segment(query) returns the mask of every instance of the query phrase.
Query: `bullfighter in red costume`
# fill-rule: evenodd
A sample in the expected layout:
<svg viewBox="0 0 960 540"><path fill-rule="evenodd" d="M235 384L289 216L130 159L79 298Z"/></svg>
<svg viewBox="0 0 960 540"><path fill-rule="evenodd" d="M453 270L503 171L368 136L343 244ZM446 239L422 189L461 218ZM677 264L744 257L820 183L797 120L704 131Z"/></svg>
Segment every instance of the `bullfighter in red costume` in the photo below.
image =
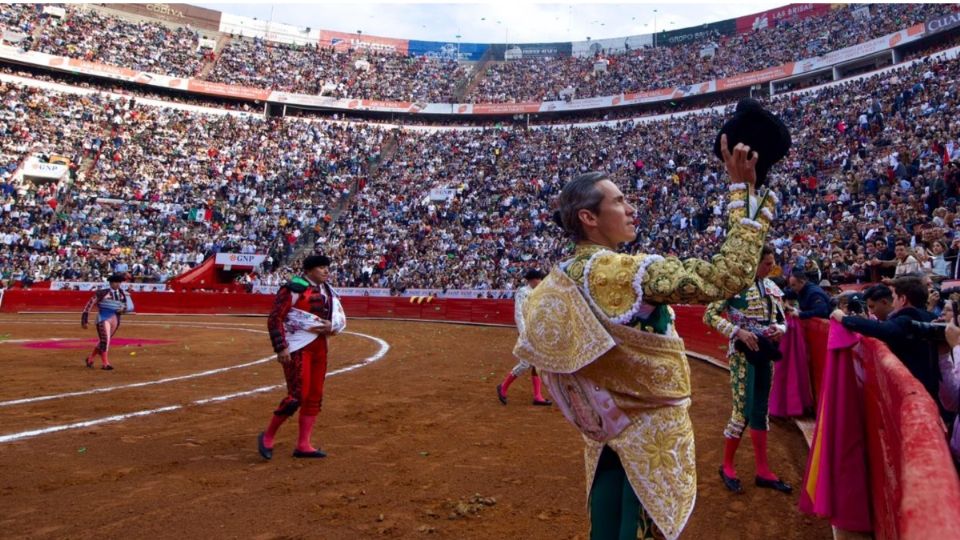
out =
<svg viewBox="0 0 960 540"><path fill-rule="evenodd" d="M277 294L274 306L268 320L268 329L273 347L283 368L288 393L274 412L268 427L258 438L258 450L262 457L268 460L272 458L275 436L281 425L299 409L299 438L292 456L299 458L321 458L327 456L323 451L312 446L310 441L313 428L321 408L323 389L327 368L327 336L337 334L345 328L346 319L338 298L328 283L330 259L320 254L306 257L303 263L303 277L296 277L282 287Z"/></svg>

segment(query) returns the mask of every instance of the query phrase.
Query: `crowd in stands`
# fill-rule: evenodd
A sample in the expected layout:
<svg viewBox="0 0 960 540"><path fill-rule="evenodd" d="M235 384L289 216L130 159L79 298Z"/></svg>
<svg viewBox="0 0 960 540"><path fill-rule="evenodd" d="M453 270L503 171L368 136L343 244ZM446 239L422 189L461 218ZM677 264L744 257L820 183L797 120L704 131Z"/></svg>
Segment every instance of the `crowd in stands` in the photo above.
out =
<svg viewBox="0 0 960 540"><path fill-rule="evenodd" d="M551 201L567 178L587 170L605 170L616 177L637 207L638 240L629 250L702 257L715 253L724 236L725 181L710 148L725 115L716 113L653 122L584 129L506 129L434 134L404 132L378 175L353 200L352 210L317 242L317 248L338 260L337 281L344 285L495 289L510 288L527 267L549 264L563 253L566 245L548 219ZM957 107L956 85L960 63L953 61L922 63L892 73L775 100L772 106L792 128L795 146L771 183L781 198L781 216L772 237L783 273L799 267L815 275L815 284L829 278L834 284L874 282L917 269L953 279L960 232L957 205L960 200L960 123L953 117ZM458 194L449 202L428 200L431 188L454 189Z"/></svg>
<svg viewBox="0 0 960 540"><path fill-rule="evenodd" d="M40 5L23 3L21 4L5 4L0 11L0 24L4 28L23 35L30 35L36 28L37 23L42 19L42 8Z"/></svg>
<svg viewBox="0 0 960 540"><path fill-rule="evenodd" d="M137 104L132 100L62 94L10 84L0 84L0 154L4 168L0 176L0 270L4 279L17 281L70 280L99 280L114 272L128 272L139 281L165 281L202 261L205 256L222 251L269 253L273 262L290 255L303 231L322 226L347 192L352 177L363 176L377 155L383 132L360 126L303 121L297 122L229 114L207 115ZM66 156L71 164L71 178L52 185L12 181L20 161L30 154L45 160L54 155Z"/></svg>
<svg viewBox="0 0 960 540"><path fill-rule="evenodd" d="M605 170L620 179L638 207L638 243L628 249L704 257L715 250L724 236L724 192L719 163L708 151L725 114L717 112L583 129L528 129L514 125L458 132L388 132L373 126L191 113L98 96L79 97L4 84L0 141L4 170L0 194L0 261L6 279L97 279L120 268L148 280L165 280L217 251L269 251L272 271L287 260L303 231L338 262L338 283L363 286L510 289L527 267L545 265L562 255L567 245L547 219L553 198L566 179L585 170ZM957 215L960 133L955 118L957 60L929 63L773 101L772 106L794 130L795 147L772 183L781 196L782 219L773 238L783 271L802 266L816 281L837 284L875 281L918 269L943 278L954 278L960 231ZM379 74L397 62L418 66L398 77L406 84L423 83L423 65L443 61L406 58L398 55L315 48L271 47L259 40L234 39L211 76L242 78L225 82L255 85L261 69L277 73L279 89L322 83L318 74L353 69L362 55ZM790 22L718 43L718 60L733 39L766 46L795 56L771 36L822 35L823 51L900 28L954 7L927 5L870 5L872 25L866 25L846 7L814 19ZM39 35L38 48L59 30L80 40L91 33L76 30L96 21L106 30L130 23L73 7L62 24L41 16L38 7L18 6L3 10L2 23ZM9 180L19 161L28 154L69 156L72 181L53 185L13 185ZM357 177L361 188L337 221L332 220ZM336 84L375 91L378 85L351 78ZM680 54L682 47L635 51L630 54ZM115 54L138 55L121 41L109 40ZM150 35L177 40L166 26L155 25ZM394 138L381 163L378 155L386 137ZM123 31L145 36L149 25ZM367 177L375 161L379 172Z"/></svg>
<svg viewBox="0 0 960 540"><path fill-rule="evenodd" d="M566 245L546 219L551 199L566 179L583 170L603 169L619 177L639 207L637 249L697 257L713 253L723 236L723 181L708 148L724 116L718 113L587 129L499 129L435 133L399 132L391 151L333 228L315 227L345 187L328 180L339 175L362 175L386 134L374 127L204 115L147 107L93 96L81 98L4 85L2 143L7 164L25 152L68 154L86 175L59 195L42 186L14 198L14 187L5 183L4 250L17 252L20 266L5 261L6 271L24 271L23 259L35 259L26 272L32 278L61 277L71 252L49 259L43 258L74 243L97 250L77 273L100 278L107 270L94 261L107 258L115 271L117 261L157 268L157 253L208 253L245 240L261 248L287 231L318 229L318 246L342 262L337 274L342 284L507 289L524 269L557 258ZM872 281L895 274L896 242L901 239L919 267L952 276L955 241L960 142L955 118L957 61L919 64L896 72L776 100L772 105L794 129L795 146L773 183L783 202L775 241L785 270L801 264L835 283ZM337 164L324 172L314 165L322 152L312 144L341 139L329 156ZM283 209L283 195L309 187L314 197ZM307 219L273 225L274 213L309 212ZM454 190L452 201L428 201L431 187ZM50 200L68 201L63 208L51 208ZM118 224L100 232L94 223Z"/></svg>
<svg viewBox="0 0 960 540"><path fill-rule="evenodd" d="M65 4L66 16L61 18L42 13L42 4L4 4L0 21L8 27L28 32L28 36L20 45L25 49L155 73L187 78L197 75L203 65L207 52L200 49L198 32L185 27L173 27L154 22L133 22L119 17L107 15L83 5Z"/></svg>
<svg viewBox="0 0 960 540"><path fill-rule="evenodd" d="M115 94L131 99L150 99L164 102L191 105L208 108L223 109L256 114L262 112L263 106L247 101L240 101L173 90L165 91L142 85L65 72L42 72L19 65L0 63L0 73L36 80L92 90L96 92Z"/></svg>
<svg viewBox="0 0 960 540"><path fill-rule="evenodd" d="M497 63L490 66L480 83L467 97L470 102L516 102L561 100L566 89L573 88L575 98L616 95L625 92L685 86L758 70L820 55L894 32L939 15L956 11L956 4L869 4L869 17L858 16L855 11L861 4L831 10L828 14L793 21L787 20L749 33L732 36L714 36L681 45L634 49L621 54L598 54L594 57L526 58ZM606 72L594 73L594 63L601 58L608 62ZM709 44L717 46L711 56L701 57L701 51Z"/></svg>
<svg viewBox="0 0 960 540"><path fill-rule="evenodd" d="M236 38L227 46L207 79L218 82L312 95L326 95L331 97L402 101L452 102L457 83L467 75L469 68L453 59L430 57L412 57L397 52L345 49L317 46L299 46L267 42L259 38L249 39Z"/></svg>
<svg viewBox="0 0 960 540"><path fill-rule="evenodd" d="M469 88L472 67L453 58L411 57L396 51L289 45L234 35L204 78L223 83L333 97L426 102L513 102L563 99L568 88L579 98L688 85L754 71L844 48L956 10L956 4L869 4L838 7L823 15L796 20L781 20L770 26L742 34L726 36L710 35L692 42L671 46L646 47L617 54L597 53L596 57L528 58L492 63L465 97L457 93ZM136 23L83 6L68 5L65 19L43 15L40 5L5 5L0 16L2 26L30 33L23 48L181 77L199 76L211 53L200 48L197 32L186 27L175 28L155 22ZM594 73L594 64L599 58L609 63L605 73Z"/></svg>
<svg viewBox="0 0 960 540"><path fill-rule="evenodd" d="M60 277L76 262L79 276L101 277L119 263L140 264L154 272L174 263L165 253L206 254L251 243L261 250L273 250L271 242L304 229L318 232L317 245L340 262L337 277L340 284L495 289L510 288L526 267L543 265L560 256L566 244L547 219L551 201L564 181L580 171L599 169L615 174L639 208L637 249L688 256L709 256L722 241L724 192L718 161L708 153L724 114L712 113L586 129L493 129L436 133L398 132L375 177L364 176L387 134L376 127L189 113L90 96L80 98L4 84L2 146L8 170L23 153L66 154L85 174L70 186L29 188L23 195L4 183L4 271L37 278ZM793 128L796 145L772 183L781 196L783 217L773 238L785 270L801 265L836 283L872 281L895 274L899 240L920 267L952 276L956 242L960 147L955 90L959 62L920 63L891 73L775 100L772 105ZM333 227L318 226L347 187L344 177L364 177L365 184ZM274 260L278 265L293 242L283 240ZM429 200L431 187L451 190L436 193L438 201ZM71 258L71 247L88 249Z"/></svg>

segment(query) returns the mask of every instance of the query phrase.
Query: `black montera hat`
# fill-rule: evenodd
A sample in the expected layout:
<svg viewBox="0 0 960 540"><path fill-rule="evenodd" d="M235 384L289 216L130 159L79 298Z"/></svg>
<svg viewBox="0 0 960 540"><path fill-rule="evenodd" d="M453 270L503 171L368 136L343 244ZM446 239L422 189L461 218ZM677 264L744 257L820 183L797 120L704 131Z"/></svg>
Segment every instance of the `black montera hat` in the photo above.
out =
<svg viewBox="0 0 960 540"><path fill-rule="evenodd" d="M756 167L757 175L757 186L763 185L766 181L767 175L771 167L786 156L792 143L788 128L777 116L764 109L760 103L752 99L744 99L739 102L733 116L723 126L715 141L714 148L715 155L722 160L720 141L723 134L727 134L728 149L732 152L737 143L743 143L750 146L751 150L760 153Z"/></svg>
<svg viewBox="0 0 960 540"><path fill-rule="evenodd" d="M329 267L331 264L331 260L327 256L321 255L312 255L305 258L303 262L303 270L308 271L316 267Z"/></svg>
<svg viewBox="0 0 960 540"><path fill-rule="evenodd" d="M542 279L546 276L541 270L537 269L531 269L526 272L523 278L527 281L538 279Z"/></svg>
<svg viewBox="0 0 960 540"><path fill-rule="evenodd" d="M111 283L118 282L124 282L126 279L126 275L122 273L114 273L108 277L107 281Z"/></svg>

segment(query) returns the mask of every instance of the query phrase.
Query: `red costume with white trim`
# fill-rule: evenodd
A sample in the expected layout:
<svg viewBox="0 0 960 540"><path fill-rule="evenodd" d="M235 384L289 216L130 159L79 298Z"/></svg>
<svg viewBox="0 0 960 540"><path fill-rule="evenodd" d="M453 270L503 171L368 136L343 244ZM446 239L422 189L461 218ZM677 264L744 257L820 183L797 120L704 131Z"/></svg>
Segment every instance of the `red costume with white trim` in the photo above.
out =
<svg viewBox="0 0 960 540"><path fill-rule="evenodd" d="M329 322L329 334L339 333L345 326L345 317L337 296L327 283L318 283L297 277L281 287L268 320L268 329L273 347L282 363L288 393L274 412L268 427L259 437L258 444L262 456L269 460L272 456L274 438L280 426L299 409L299 435L294 457L325 457L324 453L311 445L310 440L315 420L321 409L327 366L327 334L317 333L311 330ZM290 360L284 361L282 355L289 352Z"/></svg>

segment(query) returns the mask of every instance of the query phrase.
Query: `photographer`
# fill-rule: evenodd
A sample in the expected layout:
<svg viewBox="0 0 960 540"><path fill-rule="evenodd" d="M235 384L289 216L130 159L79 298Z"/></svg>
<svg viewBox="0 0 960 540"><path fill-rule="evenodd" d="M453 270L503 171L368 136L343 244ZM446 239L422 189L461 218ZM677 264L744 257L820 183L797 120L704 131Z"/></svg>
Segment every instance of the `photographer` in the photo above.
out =
<svg viewBox="0 0 960 540"><path fill-rule="evenodd" d="M938 395L940 378L937 349L935 343L926 339L913 323L930 323L934 318L925 308L928 296L928 290L922 279L915 276L903 276L895 279L893 283L893 310L884 321L874 321L863 317L847 316L842 310L835 310L830 317L839 322L847 329L883 341L908 369L915 378L920 381L937 404L943 415L944 411Z"/></svg>

